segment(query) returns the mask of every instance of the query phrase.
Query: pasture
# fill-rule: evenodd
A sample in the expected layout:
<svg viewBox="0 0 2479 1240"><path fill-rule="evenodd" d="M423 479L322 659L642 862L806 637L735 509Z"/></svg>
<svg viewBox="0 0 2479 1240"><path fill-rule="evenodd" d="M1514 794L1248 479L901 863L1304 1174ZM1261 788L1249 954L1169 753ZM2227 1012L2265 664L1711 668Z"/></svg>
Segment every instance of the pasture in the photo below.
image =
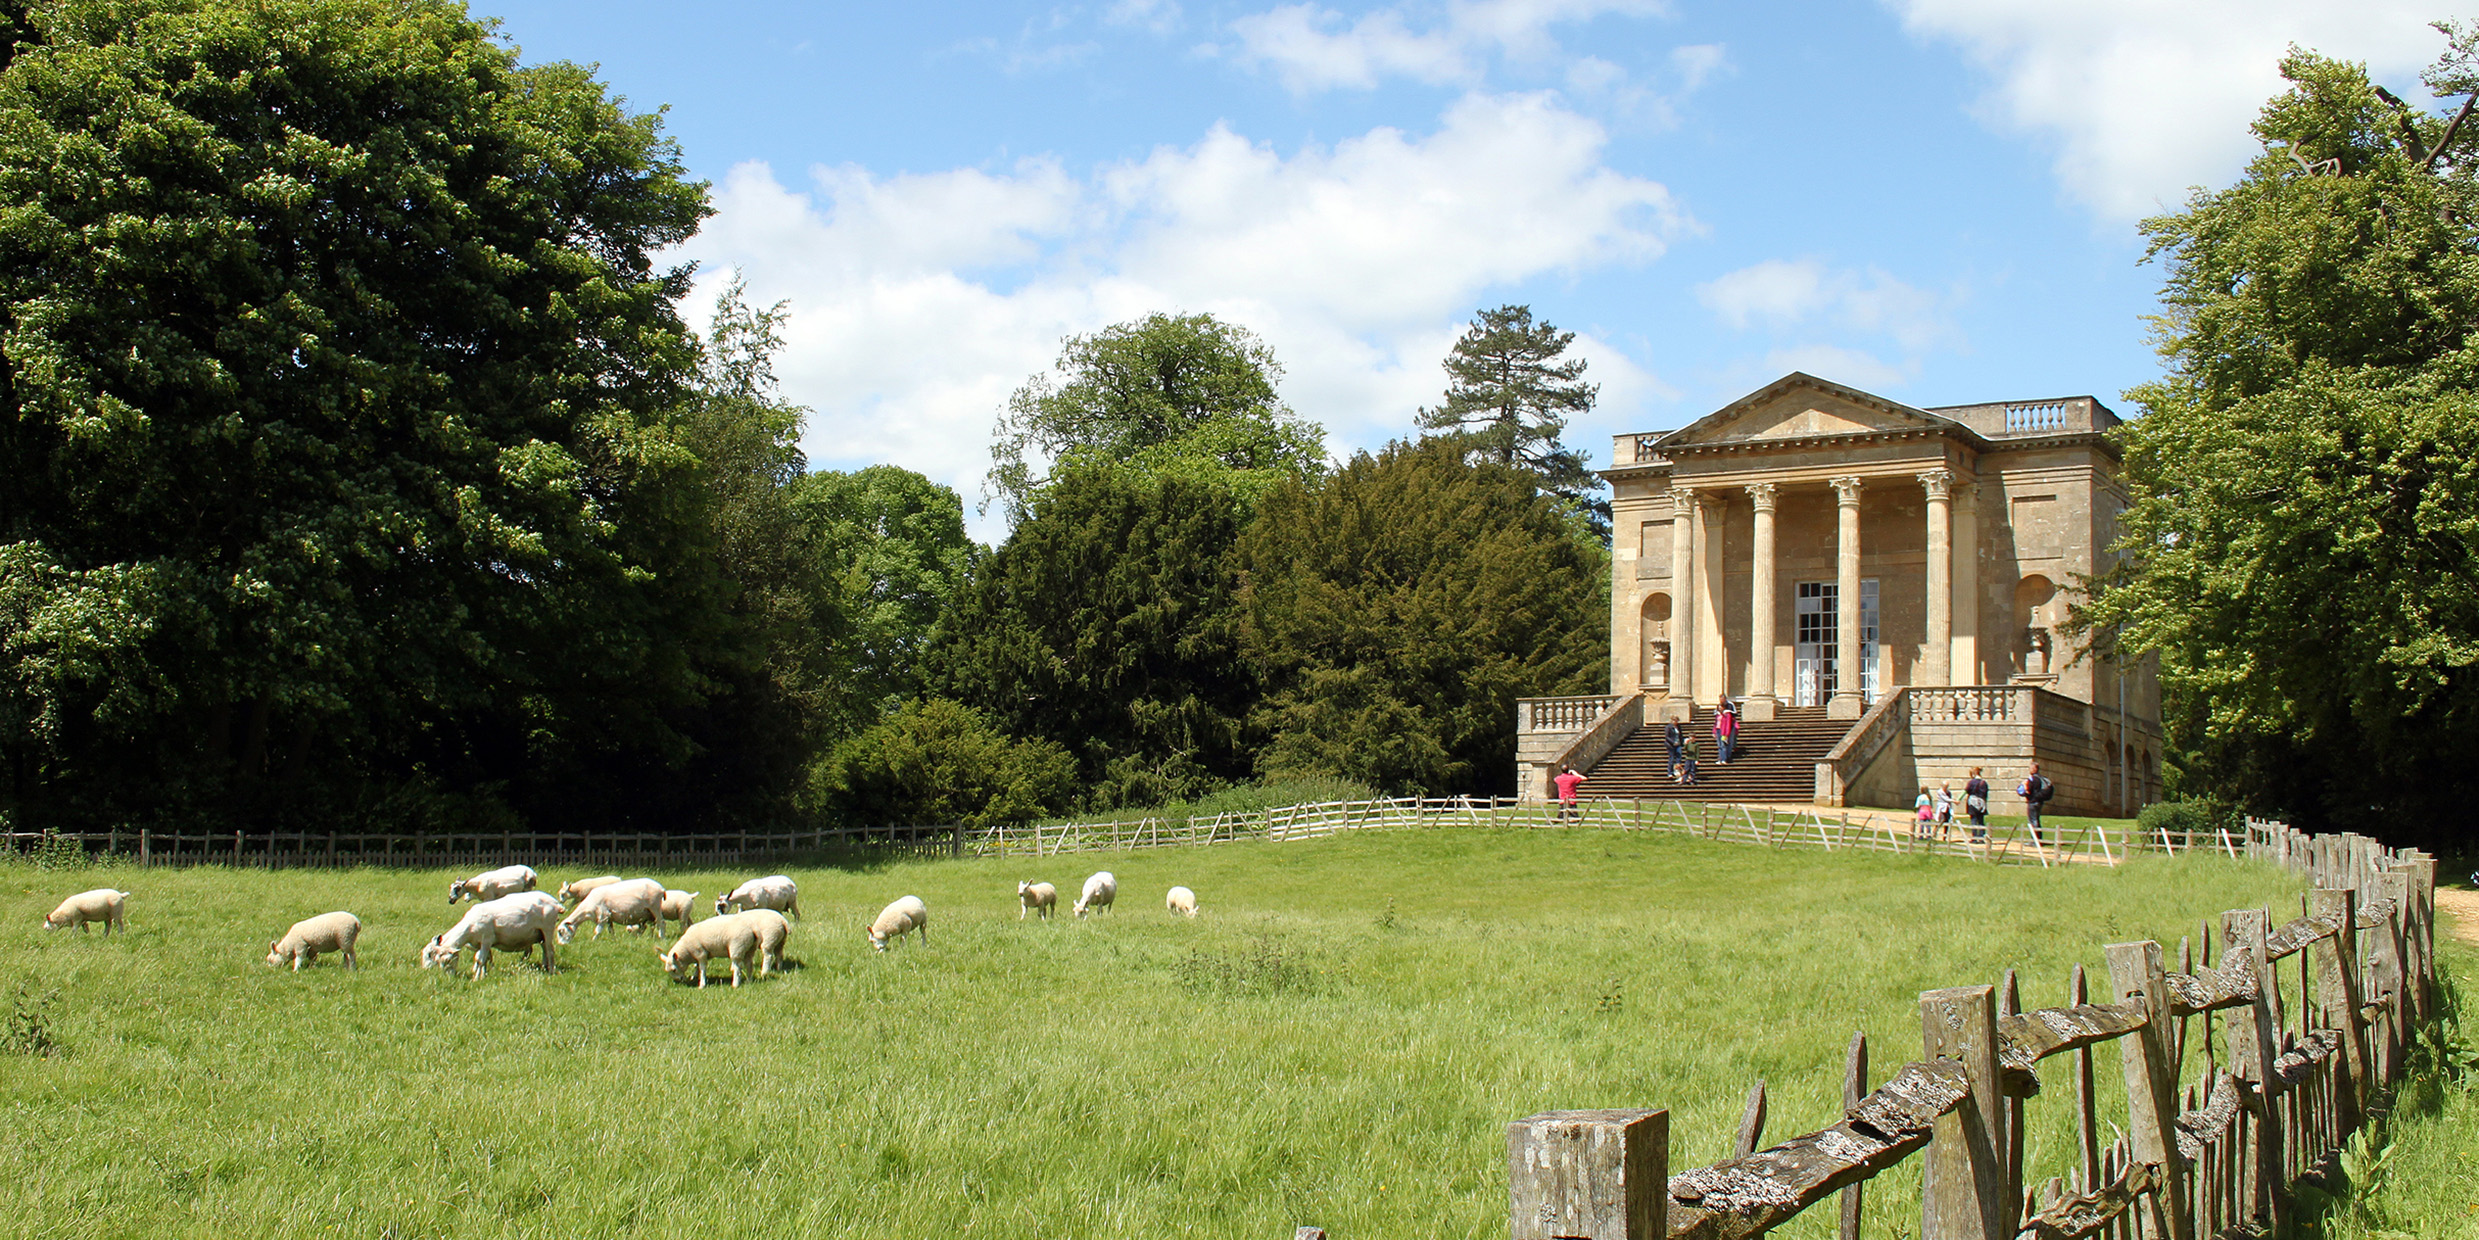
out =
<svg viewBox="0 0 2479 1240"><path fill-rule="evenodd" d="M17 1005L0 1062L0 1148L12 1169L0 1233L33 1236L711 1236L1282 1237L1311 1222L1342 1240L1506 1234L1505 1124L1539 1110L1609 1106L1671 1107L1674 1171L1726 1156L1748 1085L1769 1080L1775 1137L1823 1125L1838 1114L1843 1048L1855 1027L1871 1033L1878 1078L1919 1053L1918 991L2023 972L2026 1005L2060 1002L2070 964L2099 969L2105 942L2191 934L2199 918L2259 902L2289 916L2299 883L2268 866L2199 855L2054 871L1882 854L1779 853L1664 834L1447 828L1135 853L804 869L787 973L738 990L666 983L647 937L616 931L564 947L554 976L502 954L484 981L415 968L417 945L453 922L445 871L0 870L0 1003ZM264 966L265 945L295 919L339 907L366 921L358 973L327 959L297 975ZM102 884L130 889L128 936L45 934L37 922L63 894ZM887 900L910 892L932 909L929 947L870 952L861 929ZM1916 1160L1871 1191L1869 1235L1917 1232ZM2044 1176L2070 1156L2070 1107L2031 1100L2030 1172ZM1083 923L1065 916L1079 882L1095 867L1119 874L1119 908ZM1059 920L1018 922L1017 879L1057 883ZM749 874L654 874L710 899ZM1161 907L1170 884L1194 887L1204 915L1186 922ZM2120 1114L2114 1055L2101 1059L2104 1114ZM1775 1234L1830 1236L1830 1209ZM59 1053L24 1054L35 1025Z"/></svg>

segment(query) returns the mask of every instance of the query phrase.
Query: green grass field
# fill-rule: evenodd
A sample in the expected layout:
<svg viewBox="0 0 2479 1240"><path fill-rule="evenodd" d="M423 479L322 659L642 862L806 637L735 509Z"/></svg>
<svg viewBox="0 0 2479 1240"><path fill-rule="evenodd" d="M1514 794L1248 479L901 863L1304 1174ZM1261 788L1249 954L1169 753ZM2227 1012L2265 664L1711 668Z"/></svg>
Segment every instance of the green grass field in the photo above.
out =
<svg viewBox="0 0 2479 1240"><path fill-rule="evenodd" d="M1343 1239L1505 1235L1504 1125L1536 1110L1604 1106L1669 1106L1676 1170L1725 1156L1751 1081L1770 1081L1776 1138L1837 1118L1842 1051L1854 1027L1871 1032L1879 1076L1919 1053L1917 992L2023 970L2028 1005L2060 1003L2070 963L2099 968L2105 941L2176 938L2228 906L2295 908L2295 881L2269 868L2201 857L2050 871L1888 855L1785 853L1651 834L1450 829L1126 854L805 870L788 974L740 990L667 984L639 936L577 942L550 977L502 956L483 982L415 968L417 944L453 921L443 872L0 871L13 949L0 991L58 1042L58 1055L0 1054L1 1146L12 1170L0 1233L37 1236L735 1236L1282 1237L1310 1222ZM367 922L358 974L326 960L296 976L261 964L265 943L295 919L341 906ZM1121 877L1121 907L1090 922L1018 923L1015 880L1055 881L1066 905L1085 873L1107 866ZM38 920L62 894L107 883L131 890L129 936L44 934ZM932 907L930 947L871 953L860 928L886 900L909 892ZM2063 1166L2070 1145L2066 1074L2051 1073L2049 1096L2031 1101L2034 1175ZM1916 1234L1916 1162L1879 1181L1870 1235ZM1185 923L1160 905L1173 882L1197 889L1205 915ZM710 896L746 875L659 874ZM1829 1209L1775 1234L1830 1235Z"/></svg>

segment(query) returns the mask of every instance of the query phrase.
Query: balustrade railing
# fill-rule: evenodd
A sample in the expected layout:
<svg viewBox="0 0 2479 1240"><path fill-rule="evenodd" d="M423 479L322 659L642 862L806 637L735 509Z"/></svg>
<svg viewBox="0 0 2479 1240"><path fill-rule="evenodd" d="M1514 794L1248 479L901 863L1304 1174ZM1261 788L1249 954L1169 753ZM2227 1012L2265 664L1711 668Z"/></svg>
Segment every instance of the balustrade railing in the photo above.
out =
<svg viewBox="0 0 2479 1240"><path fill-rule="evenodd" d="M1595 695L1570 697L1518 699L1518 730L1525 732L1581 732L1613 705L1621 701L1624 695Z"/></svg>
<svg viewBox="0 0 2479 1240"><path fill-rule="evenodd" d="M2066 429L2071 401L2048 401L2006 405L2005 410L2006 428L2008 432L2022 432Z"/></svg>
<svg viewBox="0 0 2479 1240"><path fill-rule="evenodd" d="M1918 722L1945 723L2013 722L2027 718L2022 696L2028 691L2006 686L1957 686L1947 687L1908 688L1911 718Z"/></svg>

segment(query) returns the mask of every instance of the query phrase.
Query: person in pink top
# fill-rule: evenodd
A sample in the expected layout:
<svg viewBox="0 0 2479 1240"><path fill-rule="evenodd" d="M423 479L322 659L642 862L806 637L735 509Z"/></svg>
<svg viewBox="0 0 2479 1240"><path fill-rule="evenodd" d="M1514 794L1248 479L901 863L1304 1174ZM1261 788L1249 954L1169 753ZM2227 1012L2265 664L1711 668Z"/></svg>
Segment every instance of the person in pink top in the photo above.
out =
<svg viewBox="0 0 2479 1240"><path fill-rule="evenodd" d="M1578 813L1577 789L1586 781L1586 776L1576 772L1571 765L1565 767L1553 780L1559 800L1561 821L1567 820Z"/></svg>

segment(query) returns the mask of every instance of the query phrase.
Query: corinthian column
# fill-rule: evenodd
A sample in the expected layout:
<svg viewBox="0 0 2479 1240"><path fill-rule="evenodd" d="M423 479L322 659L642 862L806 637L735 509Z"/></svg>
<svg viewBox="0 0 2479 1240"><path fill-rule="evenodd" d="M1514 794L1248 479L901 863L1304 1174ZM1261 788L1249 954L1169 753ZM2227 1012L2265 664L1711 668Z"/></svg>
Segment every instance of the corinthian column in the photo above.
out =
<svg viewBox="0 0 2479 1240"><path fill-rule="evenodd" d="M1857 719L1865 712L1861 688L1861 622L1860 497L1864 485L1859 477L1846 475L1830 478L1838 503L1837 542L1836 689L1828 703L1828 718Z"/></svg>
<svg viewBox="0 0 2479 1240"><path fill-rule="evenodd" d="M1934 687L1952 684L1951 669L1953 597L1951 496L1954 474L1942 466L1922 472L1917 476L1926 493L1926 637L1917 683Z"/></svg>
<svg viewBox="0 0 2479 1240"><path fill-rule="evenodd" d="M1671 607L1669 675L1668 694L1672 700L1692 702L1695 663L1691 657L1695 631L1695 528L1697 509L1694 488L1673 484L1669 492L1672 504Z"/></svg>
<svg viewBox="0 0 2479 1240"><path fill-rule="evenodd" d="M1777 702L1776 665L1776 548L1775 519L1777 484L1759 481L1745 486L1753 505L1753 531L1749 662L1743 715L1752 722L1773 719Z"/></svg>

